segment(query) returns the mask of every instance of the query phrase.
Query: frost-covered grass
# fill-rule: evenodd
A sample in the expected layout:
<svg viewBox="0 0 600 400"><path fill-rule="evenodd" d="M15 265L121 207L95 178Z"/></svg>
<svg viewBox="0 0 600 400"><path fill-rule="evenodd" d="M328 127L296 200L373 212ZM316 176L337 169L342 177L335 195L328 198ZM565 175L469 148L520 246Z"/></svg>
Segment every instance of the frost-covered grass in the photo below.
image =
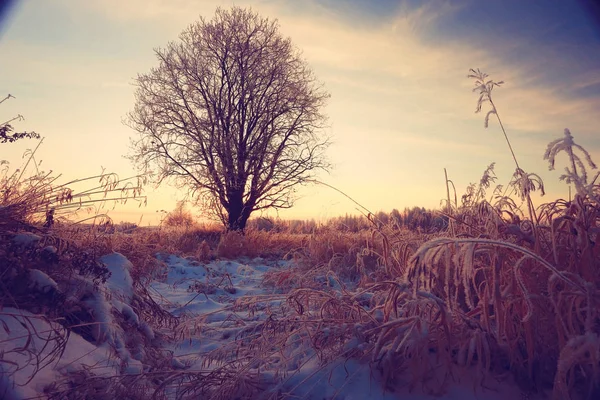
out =
<svg viewBox="0 0 600 400"><path fill-rule="evenodd" d="M35 398L69 374L88 369L92 370L95 375L102 377L114 376L119 373L118 363L113 359L110 349L93 344L72 332L67 335L63 326L43 315L37 315L23 310L7 307L0 312L0 345L2 349L0 391L0 397L4 399L18 399Z"/></svg>
<svg viewBox="0 0 600 400"><path fill-rule="evenodd" d="M369 305L378 292L360 289L357 280L341 281L334 272L325 268L313 268L310 273L303 264L292 261L243 258L202 263L193 258L160 253L155 256L165 269L160 278L148 282L147 292L157 305L177 318L178 322L172 326L144 320L139 303L134 300L141 295L129 274L133 266L122 254L112 253L100 258L112 275L96 286L89 280L78 277L68 283L80 287L70 291L61 282L55 290L66 291L73 298L65 304L78 303L89 311L88 327L81 336L72 326L70 333L60 320L18 309L4 308L0 312L4 329L1 333L3 378L1 390L6 398L20 399L48 395L57 398L84 398L88 396L109 396L133 388L138 398L196 398L202 396L221 398L247 397L362 398L428 399L428 384L415 388L408 398L409 381L389 383L387 389L381 384L383 373L367 356L371 345L366 335L384 321L384 313ZM491 381L486 383L500 392L485 390L482 382L465 376L455 381L445 376L444 390L434 384L438 393L446 393L446 398L470 398L499 399L519 392L515 385ZM273 278L277 276L299 275L294 284L273 285ZM31 282L51 282L51 278L33 272ZM142 342L131 341L132 335Z"/></svg>
<svg viewBox="0 0 600 400"><path fill-rule="evenodd" d="M256 397L353 398L460 398L499 399L537 392L540 399L553 387L548 381L535 388L527 370L527 353L499 342L510 334L525 346L548 340L548 333L533 331L531 336L521 336L518 319L498 327L494 302L486 298L483 260L501 256L506 263L520 252L535 261L535 249L522 247L507 234L493 239L443 239L428 241L426 236L396 231L390 226L363 236L332 232L319 236L303 237L303 248L289 247L287 260L243 256L228 260L217 257L217 245L210 261L200 261L198 257L164 252L153 253L154 267L143 277L125 256L114 252L98 258L108 273L105 280L90 275L56 276L40 259L46 244L42 235L14 234L12 251L25 251L30 262L39 266L28 270L29 292L44 296L61 294L66 325L56 311L45 316L21 310L25 316L35 316L48 326L55 325L63 342L51 339L46 350L67 348L71 355L81 349L81 364L68 370L62 369L63 358L44 364L36 361L45 357L38 347L26 348L37 355L25 358L32 366L7 370L14 360L23 364L21 335L10 325L1 342L3 347L4 388L15 398L23 398L35 391L59 397L83 398L91 393L110 395L133 389L138 398ZM521 319L526 316L517 305L528 301L519 282L504 281L515 274L497 277L501 298L512 299L511 313ZM469 225L455 227L458 235L489 216L472 214ZM583 343L572 340L564 345L574 351L594 344L589 340ZM447 271L466 278L444 285ZM560 282L580 281L569 273L566 281L552 281L558 295L561 290ZM85 355L92 349L104 357L101 363ZM15 310L4 308L0 313L8 320ZM539 365L532 368L534 376L549 367ZM473 289L468 298L461 294L466 284ZM98 365L110 365L111 371L96 372ZM543 310L534 307L531 318L536 319ZM523 366L510 359L516 355L522 357ZM447 251L467 246L455 255ZM41 370L27 383L34 368ZM534 268L523 260L521 268ZM500 329L511 329L499 337ZM480 304L489 303L484 313Z"/></svg>
<svg viewBox="0 0 600 400"><path fill-rule="evenodd" d="M7 324L1 340L4 393L20 400L34 393L59 398L109 397L131 392L135 398L399 398L403 399L456 398L501 399L527 394L531 398L548 399L553 389L557 398L586 399L594 396L598 325L589 319L588 304L594 304L597 283L598 250L592 246L589 253L575 251L582 244L567 227L582 212L597 224L596 206L588 198L585 208L553 209L553 219L541 220L536 226L540 233L533 239L528 221L502 218L498 208L482 199L452 210L452 228L435 235L410 233L387 226L356 234L332 231L292 238L285 232L214 240L201 258L197 255L204 242L178 250L177 240L162 238L149 247L148 235L111 236L112 242L82 240L95 252L84 251L74 243L67 249L49 249L51 236L41 233L6 234L9 239L1 248L3 260L17 260L14 271L2 272L14 285L3 289L1 317ZM80 353L80 362L65 370L64 355ZM35 321L19 332L13 313ZM98 254L97 265L81 254ZM484 230L489 237L483 239L472 233ZM52 332L53 337L36 336L38 331ZM133 257L109 251L113 247ZM234 253L232 260L219 256ZM594 278L585 282L583 273Z"/></svg>
<svg viewBox="0 0 600 400"><path fill-rule="evenodd" d="M87 302L99 327L92 339L86 340L76 333L66 336L64 327L44 317L21 310L5 308L0 312L5 329L0 340L4 349L3 366L6 377L2 387L6 398L22 399L48 393L56 397L81 398L92 393L108 395L118 390L123 379L137 376L146 386L136 389L139 397L193 398L280 397L322 398L429 399L432 393L443 394L445 399L499 399L518 396L519 390L509 379L500 382L469 377L466 373L452 379L433 370L427 378L435 381L411 387L408 380L399 379L385 387L380 383L385 372L377 368L366 356L371 345L365 338L365 327L376 328L383 314L374 312L374 321L370 321L368 306L358 304L373 295L350 283L328 287L328 272L322 269L306 280L314 283L310 289L298 288L286 291L264 284L265 274L302 273L289 261L267 261L263 259L221 260L205 264L173 255L159 254L158 258L166 264L164 279L151 281L148 292L160 306L180 319L173 336L155 340L152 328L141 328L142 322L132 303L134 288L128 276L129 262L120 254L114 253L102 258L113 274ZM125 327L140 329L151 341L146 349L140 349L134 354L135 345L127 341L132 332ZM142 354L152 348L163 357L160 371ZM357 301L344 300L352 293L361 295ZM161 385L151 380L152 376L160 376ZM48 360L38 365L31 360ZM48 356L54 347L54 358ZM434 359L422 362L435 364Z"/></svg>
<svg viewBox="0 0 600 400"><path fill-rule="evenodd" d="M15 174L0 176L0 375L0 399L44 398L65 399L111 398L154 399L241 398L374 399L600 399L600 175L587 150L575 143L570 131L550 143L544 155L552 169L561 153L566 155L567 168L560 178L574 188L573 200L559 199L534 207L530 193L544 190L540 176L523 171L506 132L502 129L515 162L516 172L506 188L495 187L494 163L487 168L478 184L470 185L460 202L451 196L449 179L445 208L436 212L441 223L435 230L414 232L387 225L370 214L371 229L351 233L330 227L299 232L248 230L245 235L202 229L118 229L56 222L55 210L69 210L74 193L43 174L22 182ZM492 105L485 122L498 113L490 95L498 85L478 70L471 71L479 93L478 112L487 101ZM117 190L112 177L102 184L107 194Z"/></svg>

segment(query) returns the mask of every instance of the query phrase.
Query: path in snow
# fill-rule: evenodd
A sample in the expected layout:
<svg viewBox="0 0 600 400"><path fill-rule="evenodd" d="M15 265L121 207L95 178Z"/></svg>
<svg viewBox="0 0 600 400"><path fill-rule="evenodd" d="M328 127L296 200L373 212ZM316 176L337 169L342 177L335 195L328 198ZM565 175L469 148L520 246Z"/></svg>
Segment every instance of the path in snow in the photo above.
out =
<svg viewBox="0 0 600 400"><path fill-rule="evenodd" d="M165 263L167 270L163 278L150 282L148 289L154 300L162 307L183 320L187 329L180 329L179 341L165 345L173 354L172 367L181 371L206 371L217 366L206 361L221 349L227 349L222 353L230 357L235 340L248 333L260 334L259 327L268 319L279 314L285 295L260 285L265 273L270 270L292 268L289 261L267 261L261 258L233 261L219 260L206 264L173 255L159 254L158 258ZM89 301L99 320L105 323L97 333L103 344L98 347L72 332L61 359L52 360L32 378L33 368L27 365L29 353L21 349L27 342L27 329L44 333L35 338L29 346L44 357L44 338L53 332L53 326L39 316L20 310L4 308L0 314L0 349L8 360L21 368L7 380L7 371L14 371L12 364L0 362L0 397L18 400L41 395L45 386L60 378L64 374L91 367L95 373L108 376L120 373L136 374L144 370L142 351L130 351L123 345L125 332L113 321L115 310L136 327L139 332L150 340L154 338L154 332L135 312L131 306L133 288L129 270L132 264L120 254L114 253L101 258L113 274L105 284ZM333 362L323 368L309 345L301 344L291 350L289 357L293 362L286 359L283 383L267 388L270 394L275 390L308 399L380 399L429 400L437 397L417 392L409 393L405 390L395 392L383 391L381 383L375 379L369 366L352 359ZM450 385L442 400L489 400L520 399L520 390L512 383L486 382L487 390L467 378L460 383ZM276 381L277 366L261 370L262 376ZM236 302L250 298L255 300L251 310L235 307Z"/></svg>

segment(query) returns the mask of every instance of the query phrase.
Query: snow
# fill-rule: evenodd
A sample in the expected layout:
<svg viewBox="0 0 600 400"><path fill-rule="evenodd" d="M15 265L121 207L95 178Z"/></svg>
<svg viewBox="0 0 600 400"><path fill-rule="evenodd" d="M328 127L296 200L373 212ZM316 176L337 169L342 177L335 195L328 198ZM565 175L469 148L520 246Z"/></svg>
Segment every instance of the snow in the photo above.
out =
<svg viewBox="0 0 600 400"><path fill-rule="evenodd" d="M113 303L117 309L119 309L127 321L131 322L136 326L138 326L140 321L138 316L132 308L127 304L121 302L117 300L116 299Z"/></svg>
<svg viewBox="0 0 600 400"><path fill-rule="evenodd" d="M491 380L486 382L486 389L468 377L457 383L450 382L442 396L424 394L420 388L415 388L412 392L407 388L393 392L389 391L384 391L381 383L375 380L369 366L351 359L346 361L342 360L320 371L318 363L313 361L300 368L299 372L286 382L283 388L283 392L293 391L294 395L301 398L312 399L332 398L350 400L368 399L387 400L492 400L520 399L520 392L515 386ZM320 372L315 374L315 370ZM537 397L529 397L533 399Z"/></svg>
<svg viewBox="0 0 600 400"><path fill-rule="evenodd" d="M283 297L270 288L261 285L265 273L273 270L290 268L290 261L268 262L262 259L219 260L204 264L191 259L165 254L157 254L158 258L166 264L167 272L163 279L150 282L148 290L156 303L166 310L188 322L198 322L174 342L163 341L159 342L165 352L172 354L168 365L175 371L197 371L215 368L208 359L210 352L231 344L241 332L255 329L270 317L268 310L281 306ZM140 374L148 370L145 364L146 350L142 342L128 349L125 345L126 334L115 319L119 315L149 340L154 340L158 333L136 312L132 301L136 296L130 272L133 266L121 253L111 253L100 259L112 273L106 283L93 290L92 283L81 278L80 286L90 285L83 301L92 312L98 324L94 336L96 343L92 344L75 333L71 333L63 355L43 368L28 382L35 371L27 352L18 350L25 345L28 336L26 326L34 327L37 332L51 333L58 325L25 311L8 308L0 309L0 398L20 400L42 394L44 387L62 378L64 374L92 366L96 375ZM459 380L449 382L441 398L427 395L418 387L411 392L406 388L384 391L376 369L367 363L351 358L342 358L323 366L312 348L306 345L306 338L294 333L288 340L285 380L278 381L273 370L260 371L263 378L272 379L273 385L271 392L307 399L324 399L429 400L437 398L444 400L486 400L519 399L520 392L512 381L485 381L485 387L467 372ZM56 282L41 271L30 270L31 282L38 288L56 289ZM29 347L43 355L51 349L42 348L44 333L33 338ZM251 312L237 308L249 295L255 299L255 306ZM337 282L324 275L324 283L333 292L340 286ZM344 349L365 345L351 340Z"/></svg>
<svg viewBox="0 0 600 400"><path fill-rule="evenodd" d="M12 308L3 308L0 312L0 348L2 352L0 366L2 370L0 382L0 398L19 400L37 396L43 392L44 388L60 379L63 373L79 370L84 366L95 366L94 373L100 376L108 376L115 375L118 371L118 365L113 361L109 351L91 344L75 333L71 332L60 357L51 358L53 349L61 343L59 334L60 326L47 320L44 316L36 315L29 312ZM42 361L40 370L36 371L35 358L43 360L47 357L46 361Z"/></svg>
<svg viewBox="0 0 600 400"><path fill-rule="evenodd" d="M93 328L93 336L97 343L101 344L107 342L110 344L115 344L116 335L115 330L116 328L111 311L111 304L106 299L103 292L100 291L91 293L83 302L92 312L94 319L97 323Z"/></svg>
<svg viewBox="0 0 600 400"><path fill-rule="evenodd" d="M202 333L174 345L172 349L175 356L172 361L174 369L200 369L204 364L206 354L227 344L246 327L266 319L265 309L278 306L281 300L269 297L273 291L260 285L265 272L275 269L289 268L289 263L282 261L266 265L265 260L219 261L203 264L172 255L161 258L169 265L166 282L152 282L151 287L155 295L155 300L165 308L177 315L195 316L204 322ZM289 355L287 377L279 387L273 387L272 390L306 399L366 399L389 400L393 399L412 400L501 400L509 398L519 399L520 391L513 382L485 381L486 390L467 373L461 381L449 383L444 395L440 397L425 394L417 387L412 393L407 389L394 392L385 391L368 364L345 358L324 367L320 366L314 352L304 345L298 345ZM236 312L233 304L247 296L262 296L266 299L251 316L246 312ZM339 287L338 283L324 277L324 282L334 289ZM194 286L203 290L199 293L188 289ZM229 285L235 290L224 290ZM263 372L263 376L268 376L270 372ZM290 343L299 338L292 337Z"/></svg>
<svg viewBox="0 0 600 400"><path fill-rule="evenodd" d="M106 265L111 274L106 283L107 287L109 288L113 295L117 295L120 299L125 299L130 301L133 295L133 281L130 274L130 271L133 267L132 263L122 254L115 252L101 257L100 261Z"/></svg>
<svg viewBox="0 0 600 400"><path fill-rule="evenodd" d="M13 236L12 240L15 245L23 247L29 247L34 245L41 240L41 237L30 232L23 232Z"/></svg>
<svg viewBox="0 0 600 400"><path fill-rule="evenodd" d="M38 290L44 293L47 293L54 290L55 292L58 288L57 283L50 277L45 273L37 269L30 269L29 274L30 288Z"/></svg>
<svg viewBox="0 0 600 400"><path fill-rule="evenodd" d="M150 285L151 290L158 295L153 298L166 309L176 315L191 314L201 316L215 313L231 306L234 301L244 296L263 294L262 289L259 288L264 273L268 270L285 264L283 261L271 266L260 264L247 264L235 261L216 261L209 264L201 264L195 261L171 255L162 258L168 265L167 277L165 282L154 281ZM190 290L191 286L196 287L196 291ZM213 319L219 319L216 315Z"/></svg>
<svg viewBox="0 0 600 400"><path fill-rule="evenodd" d="M142 352L138 350L137 355L132 355L126 347L126 334L114 318L113 310L118 312L130 323L140 330L149 339L154 338L154 333L149 325L145 323L141 324L139 317L131 306L131 302L134 296L133 280L130 273L133 265L126 257L119 253L114 252L100 258L101 262L107 267L111 274L104 284L100 285L100 290L89 291L84 303L89 307L97 324L93 332L96 343L114 349L116 355L125 365L124 373L139 374L145 369L139 359Z"/></svg>

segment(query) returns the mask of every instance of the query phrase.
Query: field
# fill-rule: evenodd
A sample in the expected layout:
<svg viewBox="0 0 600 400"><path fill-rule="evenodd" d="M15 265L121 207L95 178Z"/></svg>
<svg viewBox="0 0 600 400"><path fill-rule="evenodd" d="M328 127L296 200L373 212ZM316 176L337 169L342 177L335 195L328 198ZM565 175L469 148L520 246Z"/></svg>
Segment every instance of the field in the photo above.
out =
<svg viewBox="0 0 600 400"><path fill-rule="evenodd" d="M114 228L57 224L49 229L35 229L8 206L2 207L2 264L0 328L2 392L6 399L47 398L258 398L400 398L404 399L457 398L499 399L506 398L596 398L599 355L597 220L596 185L587 196L578 193L572 202L560 201L538 208L535 224L514 209L485 201L485 178L470 197L437 213L447 222L440 227L426 214L410 228L395 221L361 220L368 228L344 229L348 224L333 223L315 228L312 233L292 232L289 225L268 232L250 228L245 236L202 228Z"/></svg>
<svg viewBox="0 0 600 400"><path fill-rule="evenodd" d="M535 205L531 193L545 191L539 175L522 171L507 139L516 167L511 183L495 187L494 163L486 169L478 184L471 184L459 201L452 182L446 178L445 202L439 210L414 209L397 212L339 218L326 223L254 220L244 234L195 224L180 209L169 224L143 229L132 224L114 225L98 216L73 220L76 212L115 197L120 201L140 200L140 182L107 174L58 185L53 175L2 169L0 209L0 395L4 399L188 399L279 398L337 399L595 399L600 398L600 245L600 188L592 159L565 128L564 136L549 143L544 157L553 169L557 156L565 157L568 167L560 178L573 189L573 197ZM493 105L485 120L496 113L490 94L495 82L485 82L486 75L473 70L481 91L478 106L487 100ZM69 185L99 181L98 186L75 193Z"/></svg>

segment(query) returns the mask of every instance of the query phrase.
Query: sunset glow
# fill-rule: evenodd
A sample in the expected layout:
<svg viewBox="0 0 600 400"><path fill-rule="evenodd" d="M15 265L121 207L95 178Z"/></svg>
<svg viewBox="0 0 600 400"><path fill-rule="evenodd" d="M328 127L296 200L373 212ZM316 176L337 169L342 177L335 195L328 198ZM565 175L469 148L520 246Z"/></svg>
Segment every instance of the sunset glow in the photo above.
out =
<svg viewBox="0 0 600 400"><path fill-rule="evenodd" d="M578 143L585 147L597 163L600 159L600 23L584 2L562 0L549 2L417 1L319 0L300 1L235 1L235 6L249 6L266 17L279 19L281 32L292 39L332 96L326 111L332 143L328 153L334 169L321 175L320 180L341 190L372 211L419 206L436 209L445 196L444 167L461 195L468 183L478 181L488 164L496 162L497 184L507 184L515 166L497 121L492 119L489 128L484 128L485 113L474 114L477 98L467 74L470 68L479 68L504 85L494 91L495 101L522 167L543 177L550 199L569 196L567 186L558 181L565 160L559 159L556 170L551 172L542 157L547 144L569 128ZM0 18L0 98L10 93L15 98L0 105L0 121L22 114L26 120L14 124L18 130L35 130L45 138L37 154L43 168L62 174L62 181L98 174L104 169L125 178L136 173L127 158L129 137L135 133L121 122L133 105L133 78L158 64L153 50L177 39L180 32L201 16L210 19L217 7L230 7L232 1L156 0L60 0L46 2L16 1ZM325 185L299 188L296 207L278 212L281 218L326 218L357 211L354 203ZM159 210L171 210L184 194L165 184L157 189L147 186L148 205L140 209L131 202L110 212L115 221L139 221L143 214L142 224L156 223ZM20 167L25 150L35 145L30 140L0 146L0 159L9 160L12 169Z"/></svg>

